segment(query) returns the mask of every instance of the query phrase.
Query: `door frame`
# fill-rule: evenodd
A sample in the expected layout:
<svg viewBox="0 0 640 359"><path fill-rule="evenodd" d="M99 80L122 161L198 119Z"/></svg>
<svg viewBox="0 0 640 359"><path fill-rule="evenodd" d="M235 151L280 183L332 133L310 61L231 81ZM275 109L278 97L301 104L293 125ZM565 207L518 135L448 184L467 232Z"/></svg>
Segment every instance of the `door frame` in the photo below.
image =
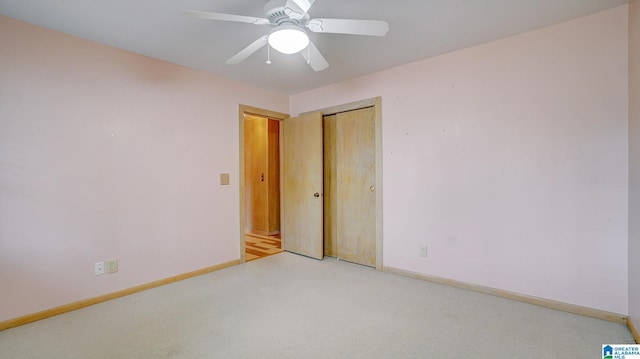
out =
<svg viewBox="0 0 640 359"><path fill-rule="evenodd" d="M305 114L315 112L321 112L323 116L333 115L338 113L351 111L370 107L374 107L375 117L375 161L376 215L376 270L383 270L383 199L382 153L382 97L375 97L363 100L302 113Z"/></svg>
<svg viewBox="0 0 640 359"><path fill-rule="evenodd" d="M244 118L245 114L254 115L280 121L291 117L287 114L263 109L241 104L239 106L239 176L238 180L239 184L240 214L240 263L246 263L245 232L246 217L245 194L245 183L244 179L245 175L244 160L245 156L244 151ZM280 166L279 171L281 174L282 168L282 141L279 141L280 151ZM282 205L282 188L280 188L280 202ZM280 139L282 139L282 126L279 126L280 130ZM282 222L282 206L280 206L280 217Z"/></svg>

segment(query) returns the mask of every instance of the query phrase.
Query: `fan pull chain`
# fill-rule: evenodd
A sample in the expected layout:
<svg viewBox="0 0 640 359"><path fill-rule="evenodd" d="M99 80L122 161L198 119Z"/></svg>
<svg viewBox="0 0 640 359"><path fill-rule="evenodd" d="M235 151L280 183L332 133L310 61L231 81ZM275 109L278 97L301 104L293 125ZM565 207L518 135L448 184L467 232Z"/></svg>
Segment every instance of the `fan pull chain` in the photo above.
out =
<svg viewBox="0 0 640 359"><path fill-rule="evenodd" d="M308 45L307 48L308 53L307 60L307 64L310 64L311 59L310 55L311 57L310 52L310 45Z"/></svg>
<svg viewBox="0 0 640 359"><path fill-rule="evenodd" d="M267 64L271 65L269 64L271 64L270 55L270 47L271 46L267 45L268 51L268 57L266 63Z"/></svg>

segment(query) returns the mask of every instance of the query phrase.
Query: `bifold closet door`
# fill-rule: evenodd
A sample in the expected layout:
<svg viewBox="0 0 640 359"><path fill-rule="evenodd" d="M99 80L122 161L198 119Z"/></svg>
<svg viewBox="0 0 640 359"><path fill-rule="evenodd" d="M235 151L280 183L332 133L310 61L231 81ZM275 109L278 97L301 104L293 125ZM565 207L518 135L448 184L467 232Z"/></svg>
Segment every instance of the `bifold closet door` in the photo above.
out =
<svg viewBox="0 0 640 359"><path fill-rule="evenodd" d="M342 260L375 267L376 263L376 237L375 138L375 109L371 107L337 114L335 122L336 151L335 156L337 215L333 218L336 222L336 231L337 257Z"/></svg>

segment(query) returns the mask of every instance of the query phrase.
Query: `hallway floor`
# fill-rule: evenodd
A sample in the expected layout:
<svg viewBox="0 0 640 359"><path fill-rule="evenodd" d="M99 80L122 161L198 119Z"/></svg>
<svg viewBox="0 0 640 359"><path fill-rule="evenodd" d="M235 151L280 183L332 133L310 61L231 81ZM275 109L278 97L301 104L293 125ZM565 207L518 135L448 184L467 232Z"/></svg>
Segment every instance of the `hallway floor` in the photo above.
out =
<svg viewBox="0 0 640 359"><path fill-rule="evenodd" d="M260 258L283 252L280 235L268 236L264 236L247 233L245 236L245 258L247 262Z"/></svg>

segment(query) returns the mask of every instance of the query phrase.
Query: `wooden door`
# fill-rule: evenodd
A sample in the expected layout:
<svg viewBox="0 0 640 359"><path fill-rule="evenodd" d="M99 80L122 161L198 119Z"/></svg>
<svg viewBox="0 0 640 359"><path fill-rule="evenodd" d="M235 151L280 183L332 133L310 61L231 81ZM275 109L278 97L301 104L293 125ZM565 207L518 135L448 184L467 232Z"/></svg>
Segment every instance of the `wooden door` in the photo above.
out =
<svg viewBox="0 0 640 359"><path fill-rule="evenodd" d="M280 138L280 121L272 119L268 119L267 138L268 146L267 151L268 153L267 158L268 162L267 169L268 172L267 177L267 199L268 203L267 210L267 235L275 235L280 233Z"/></svg>
<svg viewBox="0 0 640 359"><path fill-rule="evenodd" d="M323 129L321 112L283 120L283 134L282 138L283 146L283 216L282 221L284 250L318 259L323 259L323 200L322 196L323 186Z"/></svg>
<svg viewBox="0 0 640 359"><path fill-rule="evenodd" d="M261 235L274 235L280 233L280 216L279 151L279 121L259 116L245 115L244 126L244 134L245 212L245 232Z"/></svg>
<svg viewBox="0 0 640 359"><path fill-rule="evenodd" d="M338 257L337 252L337 229L336 225L337 211L337 188L336 165L336 115L324 116L323 121L324 163L324 252L325 256Z"/></svg>
<svg viewBox="0 0 640 359"><path fill-rule="evenodd" d="M252 233L263 235L267 235L267 223L266 218L268 200L264 175L267 171L267 152L266 147L267 143L266 139L267 119L262 117L249 115L245 115L244 130L244 136L245 140L244 144L245 192L245 206L246 210L245 231Z"/></svg>
<svg viewBox="0 0 640 359"><path fill-rule="evenodd" d="M360 110L350 111L337 114L336 119L336 183L337 214L336 218L337 257L343 260L370 266L376 266L376 177L375 168L376 164L375 155L375 108L365 108Z"/></svg>

